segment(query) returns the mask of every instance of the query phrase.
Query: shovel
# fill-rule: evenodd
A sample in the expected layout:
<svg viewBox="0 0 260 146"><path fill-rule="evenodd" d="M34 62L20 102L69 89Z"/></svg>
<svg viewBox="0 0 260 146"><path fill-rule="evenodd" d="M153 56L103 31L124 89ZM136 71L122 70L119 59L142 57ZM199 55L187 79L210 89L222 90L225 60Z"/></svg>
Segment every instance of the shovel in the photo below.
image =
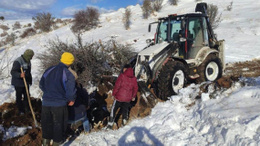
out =
<svg viewBox="0 0 260 146"><path fill-rule="evenodd" d="M34 120L35 127L38 127L37 122L35 116L35 114L32 107L30 98L29 93L28 87L27 84L25 77L23 77L23 80L25 85L27 96L30 109ZM24 72L22 68L21 66L20 70L21 68L21 73L25 73Z"/></svg>

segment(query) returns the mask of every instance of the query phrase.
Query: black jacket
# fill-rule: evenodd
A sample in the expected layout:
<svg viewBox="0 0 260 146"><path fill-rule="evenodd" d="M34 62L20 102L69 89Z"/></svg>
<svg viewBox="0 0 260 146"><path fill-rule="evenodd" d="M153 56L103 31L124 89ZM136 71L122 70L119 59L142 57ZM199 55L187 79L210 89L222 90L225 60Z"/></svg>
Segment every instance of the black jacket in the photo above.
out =
<svg viewBox="0 0 260 146"><path fill-rule="evenodd" d="M27 84L31 85L32 83L31 67L31 63L26 62L24 58L22 57L24 56L21 56L17 58L14 62L12 67L11 72L12 77L11 84L18 87L25 87L24 83L23 78L20 77L21 73L21 69L20 69L22 66L24 73L25 71L25 77Z"/></svg>
<svg viewBox="0 0 260 146"><path fill-rule="evenodd" d="M75 100L75 102L73 106L68 106L69 116L69 120L73 121L80 120L78 119L85 117L83 116L87 116L87 108L89 105L89 96L86 90L86 89L83 88L81 84L76 84L77 92L76 91L77 96Z"/></svg>

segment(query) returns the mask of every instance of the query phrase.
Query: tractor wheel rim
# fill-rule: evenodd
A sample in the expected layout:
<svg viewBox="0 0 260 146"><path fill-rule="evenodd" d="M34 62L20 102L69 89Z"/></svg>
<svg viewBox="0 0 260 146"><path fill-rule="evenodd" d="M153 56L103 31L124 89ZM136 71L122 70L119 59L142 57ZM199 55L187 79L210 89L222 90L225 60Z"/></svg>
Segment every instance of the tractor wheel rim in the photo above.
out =
<svg viewBox="0 0 260 146"><path fill-rule="evenodd" d="M184 72L182 70L178 70L174 75L172 81L172 88L176 94L177 93L178 93L180 89L182 89L184 85L185 77Z"/></svg>
<svg viewBox="0 0 260 146"><path fill-rule="evenodd" d="M212 81L216 80L219 74L219 68L216 62L210 62L207 66L205 72L206 72L206 76L207 80Z"/></svg>

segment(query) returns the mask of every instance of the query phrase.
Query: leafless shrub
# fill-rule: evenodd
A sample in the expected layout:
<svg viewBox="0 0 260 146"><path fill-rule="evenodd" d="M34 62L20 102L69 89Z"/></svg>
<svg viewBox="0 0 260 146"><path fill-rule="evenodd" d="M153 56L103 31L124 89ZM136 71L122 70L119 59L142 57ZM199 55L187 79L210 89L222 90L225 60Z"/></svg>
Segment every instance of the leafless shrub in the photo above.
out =
<svg viewBox="0 0 260 146"><path fill-rule="evenodd" d="M32 27L32 25L33 24L29 23L28 24L23 26L23 28L30 27Z"/></svg>
<svg viewBox="0 0 260 146"><path fill-rule="evenodd" d="M4 21L5 17L4 19L4 16L0 16L0 20Z"/></svg>
<svg viewBox="0 0 260 146"><path fill-rule="evenodd" d="M19 36L22 38L29 37L27 36L32 36L36 34L36 30L32 28L28 28Z"/></svg>
<svg viewBox="0 0 260 146"><path fill-rule="evenodd" d="M5 31L9 30L10 28L6 25L2 25L4 24L0 25L0 28Z"/></svg>
<svg viewBox="0 0 260 146"><path fill-rule="evenodd" d="M44 32L48 32L50 31L53 24L54 24L54 19L56 18L52 17L51 13L37 13L37 15L36 16L32 18L35 22L35 25L37 25L36 28L38 28L42 30Z"/></svg>
<svg viewBox="0 0 260 146"><path fill-rule="evenodd" d="M40 25L39 22L35 22L34 25L34 29L36 30L40 29Z"/></svg>
<svg viewBox="0 0 260 146"><path fill-rule="evenodd" d="M61 19L56 19L55 23L63 23L63 20Z"/></svg>
<svg viewBox="0 0 260 146"><path fill-rule="evenodd" d="M21 25L20 22L16 21L14 25L13 26L13 30L21 29Z"/></svg>
<svg viewBox="0 0 260 146"><path fill-rule="evenodd" d="M0 79L3 79L11 75L9 73L10 72L9 70L10 64L13 62L11 61L13 57L10 57L5 49L6 48L2 48L1 50L0 48L0 52L4 52L1 54L0 61ZM6 75L4 75L6 68L8 71L8 74ZM1 41L0 44L1 46Z"/></svg>
<svg viewBox="0 0 260 146"><path fill-rule="evenodd" d="M131 23L130 19L132 14L130 8L126 8L125 11L125 13L123 15L123 20L122 20L125 28L127 31L130 27L130 23Z"/></svg>
<svg viewBox="0 0 260 146"><path fill-rule="evenodd" d="M180 0L169 0L170 4L173 5L177 5L179 1Z"/></svg>
<svg viewBox="0 0 260 146"><path fill-rule="evenodd" d="M66 25L70 23L72 23L72 19L65 19L64 21L63 19L63 24Z"/></svg>
<svg viewBox="0 0 260 146"><path fill-rule="evenodd" d="M9 34L11 35L7 35L6 39L5 37L5 42L8 44L15 45L15 41L17 37L14 33Z"/></svg>
<svg viewBox="0 0 260 146"><path fill-rule="evenodd" d="M152 3L152 7L154 11L159 12L162 8L162 6L163 0L153 0Z"/></svg>
<svg viewBox="0 0 260 146"><path fill-rule="evenodd" d="M231 2L230 3L227 7L227 11L231 11L233 6L233 1Z"/></svg>
<svg viewBox="0 0 260 146"><path fill-rule="evenodd" d="M4 21L5 17L4 16L0 16L0 20Z"/></svg>
<svg viewBox="0 0 260 146"><path fill-rule="evenodd" d="M5 45L7 44L2 40L0 42L0 47L4 46Z"/></svg>
<svg viewBox="0 0 260 146"><path fill-rule="evenodd" d="M211 4L208 5L207 13L209 18L209 22L211 23L213 29L216 29L221 21L221 13L219 16L218 12L218 8L217 5Z"/></svg>
<svg viewBox="0 0 260 146"><path fill-rule="evenodd" d="M153 10L151 3L151 0L144 0L143 3L142 8L143 18L146 19L149 17Z"/></svg>
<svg viewBox="0 0 260 146"><path fill-rule="evenodd" d="M87 7L86 10L81 10L75 13L74 15L74 19L73 26L72 25L71 30L75 33L81 33L79 32L89 30L97 26L99 22L99 17L100 15L97 9L92 7Z"/></svg>
<svg viewBox="0 0 260 146"><path fill-rule="evenodd" d="M118 72L122 66L123 65L129 62L130 59L136 54L132 49L131 45L125 45L119 44L113 39L111 39L111 40L102 44L102 48L105 48L106 53L109 54L110 57L107 59L110 65L113 69L113 71L118 73Z"/></svg>
<svg viewBox="0 0 260 146"><path fill-rule="evenodd" d="M3 33L2 32L0 36L3 37L8 35L8 34L5 30Z"/></svg>
<svg viewBox="0 0 260 146"><path fill-rule="evenodd" d="M117 44L115 41L109 41L104 43L100 41L98 42L82 44L82 41L80 35L78 35L78 43L74 44L69 44L62 42L58 39L53 41L50 41L48 46L48 53L43 53L38 56L38 58L41 62L41 68L44 70L49 67L55 65L59 62L61 54L66 51L71 53L75 56L75 60L72 67L77 73L79 77L77 81L81 83L85 86L91 82L95 84L99 82L103 74L104 75L111 75L114 67L119 66L115 64L127 63L123 61L127 60L127 56L129 57L132 53L127 46Z"/></svg>

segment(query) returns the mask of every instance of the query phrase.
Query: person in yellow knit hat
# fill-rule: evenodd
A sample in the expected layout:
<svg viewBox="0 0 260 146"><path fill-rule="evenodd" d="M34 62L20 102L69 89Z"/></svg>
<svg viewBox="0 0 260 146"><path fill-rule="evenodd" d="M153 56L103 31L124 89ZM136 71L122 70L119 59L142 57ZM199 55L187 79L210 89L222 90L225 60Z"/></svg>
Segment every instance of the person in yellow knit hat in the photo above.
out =
<svg viewBox="0 0 260 146"><path fill-rule="evenodd" d="M62 144L65 140L65 135L68 119L68 111L67 106L73 106L75 100L76 94L75 78L68 68L74 63L74 55L68 52L64 52L61 57L59 64L51 67L46 70L42 76L39 85L42 91L43 91L42 102L41 124L42 128L42 139L43 145L50 145L50 141L53 140L53 146Z"/></svg>

